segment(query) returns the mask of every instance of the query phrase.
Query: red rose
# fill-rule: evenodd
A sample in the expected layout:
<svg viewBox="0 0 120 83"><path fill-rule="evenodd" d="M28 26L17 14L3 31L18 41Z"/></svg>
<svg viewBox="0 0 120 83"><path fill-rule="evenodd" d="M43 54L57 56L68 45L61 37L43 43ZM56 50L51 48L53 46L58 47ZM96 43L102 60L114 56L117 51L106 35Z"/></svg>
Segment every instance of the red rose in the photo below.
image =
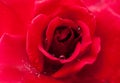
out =
<svg viewBox="0 0 120 83"><path fill-rule="evenodd" d="M97 55L100 50L100 39L96 37L94 33L95 29L95 18L93 14L89 11L88 10L80 0L70 1L71 0L65 1L64 0L64 5L62 0L61 1L51 0L53 1L50 0L46 1L37 1L36 4L35 16L32 21L31 27L28 29L27 38L27 50L29 57L30 60L33 66L37 68L39 72L43 73L46 72L46 76L47 75L55 77L62 77L70 75L79 71L87 64L92 64L96 59ZM46 6L50 7L50 9L46 8Z"/></svg>
<svg viewBox="0 0 120 83"><path fill-rule="evenodd" d="M120 36L119 31L120 33L119 20L120 22L119 15L119 3L112 3L108 1L103 4L103 3L97 1L95 2L84 4L82 3L86 3L79 0L73 0L75 1L69 0L64 1L62 0L47 0L35 1L35 6L33 6L34 1L13 1L15 0L7 1L8 0L3 1L1 0L0 8L2 9L3 13L1 18L6 18L8 24L5 24L5 22L0 21L1 30L1 34L5 32L1 37L0 42L0 82L5 83L3 82L8 82L17 83L17 82L28 83L74 83L72 82L79 83L103 83L108 82L119 83L119 65L120 67L119 60L119 46ZM21 2L24 7L21 7ZM27 11L23 8L27 8ZM99 43L101 38L101 44ZM9 21L12 19L14 21ZM99 50L101 46L101 51Z"/></svg>

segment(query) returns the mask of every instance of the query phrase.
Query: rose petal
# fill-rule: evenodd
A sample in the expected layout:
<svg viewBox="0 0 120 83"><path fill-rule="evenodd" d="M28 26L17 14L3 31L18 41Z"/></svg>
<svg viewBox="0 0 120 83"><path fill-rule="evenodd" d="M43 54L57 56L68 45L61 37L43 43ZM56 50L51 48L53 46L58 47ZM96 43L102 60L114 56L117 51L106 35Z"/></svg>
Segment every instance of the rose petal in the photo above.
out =
<svg viewBox="0 0 120 83"><path fill-rule="evenodd" d="M37 0L36 3L36 14L40 14L40 13L48 15L51 14L55 13L55 11L58 11L61 6L62 5L66 4L71 5L77 5L75 4L79 5L84 6L82 2L83 1L77 0L72 1L74 0L65 0L67 1L61 0L56 0L58 1L54 0L40 0L42 1ZM48 7L50 7L49 10L51 11L48 11ZM56 4L53 3L58 3ZM65 4L62 4L63 3Z"/></svg>
<svg viewBox="0 0 120 83"><path fill-rule="evenodd" d="M79 20L78 22L77 20L77 24L81 27L82 31L82 42L83 44L87 42L91 42L92 38L92 36L91 36L89 27L86 25L87 24L83 22Z"/></svg>
<svg viewBox="0 0 120 83"><path fill-rule="evenodd" d="M120 9L119 11L120 5L120 1L118 0L114 1L113 3L111 3L109 7L113 10L114 10L114 12L120 15Z"/></svg>
<svg viewBox="0 0 120 83"><path fill-rule="evenodd" d="M43 63L44 65L43 60L43 56L39 50L38 47L39 45L43 47L43 43L44 35L43 36L44 31L46 28L48 23L48 19L47 16L43 15L39 15L37 16L33 19L31 27L28 29L27 38L27 52L29 56L29 58L31 62L32 65L36 67L39 71L42 71L43 67Z"/></svg>
<svg viewBox="0 0 120 83"><path fill-rule="evenodd" d="M19 19L18 18L15 13L12 12L10 8L9 8L4 4L0 2L0 13L1 11L0 18L1 18L0 21L0 38L1 36L4 32L6 32L14 34L24 34L25 32L25 28ZM23 26L24 28L22 28Z"/></svg>
<svg viewBox="0 0 120 83"><path fill-rule="evenodd" d="M108 82L119 83L120 81L119 79L120 75L119 71L120 69L120 60L119 62L120 54L120 47L119 49L120 45L120 27L119 25L120 21L120 17L119 10L117 10L116 5L116 4L117 2L118 5L119 4L119 0L118 1L116 0L116 1L116 3L111 3L113 4L111 8L111 4L103 7L99 7L100 10L99 11L97 10L92 11L95 12L97 20L97 28L96 35L100 36L101 40L101 50L99 56L97 60L94 64L89 67L86 67L84 71L82 71L82 75L80 76L84 75L84 78L87 78L85 77L89 75L88 74L103 82L103 83ZM115 11L113 7L113 5L115 7Z"/></svg>
<svg viewBox="0 0 120 83"><path fill-rule="evenodd" d="M57 1L55 0L50 0L48 1L44 1L36 2L36 6L37 6L36 8L37 14L41 13L47 15L52 18L56 17L57 16L58 16L65 19L67 18L68 19L75 20L73 21L79 20L83 21L89 26L91 35L93 35L95 28L95 20L94 15L91 15L93 14L89 11L88 10L83 4L82 1L78 0L71 1L73 0L65 1L63 0L55 2ZM47 7L50 7L49 11L50 10L49 12L47 9ZM57 4L52 4L55 3ZM65 4L62 4L63 3Z"/></svg>
<svg viewBox="0 0 120 83"><path fill-rule="evenodd" d="M60 17L57 17L53 19L49 24L46 31L47 47L47 51L48 50L51 44L55 30L57 27L62 26L66 26L70 27L68 26L73 27L77 27L72 20L59 18Z"/></svg>
<svg viewBox="0 0 120 83"><path fill-rule="evenodd" d="M60 60L56 58L50 54L45 51L41 46L39 46L39 50L48 58L52 60L59 61L62 63L70 62L71 61L75 59L78 55L79 54L81 54L90 43L91 41L90 32L89 34L89 29L83 22L79 21L78 20L79 27L80 25L83 31L83 45L75 46L78 47L72 55L71 57L66 60ZM52 38L54 33L54 29L55 30L57 26L63 25L67 25L73 27L71 26L75 27L74 26L76 27L72 21L67 19L62 19L58 17L56 17L56 18L52 20L49 24L46 32L46 36L48 44L47 43L48 47L47 47L48 49L51 44L52 40ZM79 50L78 52L78 48L81 49L82 49L80 52Z"/></svg>
<svg viewBox="0 0 120 83"><path fill-rule="evenodd" d="M116 75L117 71L119 75L120 65L119 58L120 54L119 49L120 51L120 42L119 44L120 40L120 25L119 27L120 19L120 14L113 9L108 6L104 8L100 11L98 13L98 10L96 14L97 20L97 24L98 26L97 31L96 33L101 37L102 45L101 58L100 58L98 63L97 64L101 69L101 71L98 70L97 72L99 72L98 76L101 80L102 79L110 81L113 81L115 83L114 81L115 81L117 74ZM100 63L105 63L101 65L100 64ZM111 79L115 78L114 79L114 80ZM120 82L119 80L118 83ZM118 3L119 5L119 2Z"/></svg>
<svg viewBox="0 0 120 83"><path fill-rule="evenodd" d="M17 15L21 22L28 23L28 19L29 21L29 23L32 18L33 13L34 1L36 0L1 0L2 3L6 5L6 8L7 6L10 10L11 11L15 14ZM29 3L28 4L28 2L29 2Z"/></svg>
<svg viewBox="0 0 120 83"><path fill-rule="evenodd" d="M61 12L57 15L61 15L59 16L63 18L68 18L76 22L79 20L85 23L86 23L86 24L89 28L91 35L95 34L94 33L96 24L94 23L96 23L94 15L85 7L82 7L78 5L77 7L77 5L73 6L68 5L64 5L61 10Z"/></svg>
<svg viewBox="0 0 120 83"><path fill-rule="evenodd" d="M103 2L99 0L84 0L84 2L87 6L96 5L98 3Z"/></svg>
<svg viewBox="0 0 120 83"><path fill-rule="evenodd" d="M4 0L0 0L0 8L1 12L0 17L1 18L0 21L0 27L1 25L0 30L0 36L5 32L12 34L16 34L25 35L26 33L27 26L29 22L27 21L30 21L32 17L31 15L33 11L33 6L34 0ZM29 1L29 3L27 2Z"/></svg>
<svg viewBox="0 0 120 83"><path fill-rule="evenodd" d="M21 63L22 59L26 58L23 56L26 56L25 47L25 38L24 40L21 38L16 36L12 36L14 39L11 38L11 36L9 36L6 34L5 34L1 37L0 42L0 64L3 65L3 64L6 65L17 66L21 65ZM23 42L18 42L21 41ZM13 54L14 51L14 56Z"/></svg>
<svg viewBox="0 0 120 83"><path fill-rule="evenodd" d="M62 81L56 80L53 78L38 74L40 75L38 75L37 76L36 71L32 70L32 68L30 70L28 66L27 68L27 64L29 64L29 62L27 58L27 55L25 47L25 42L24 38L19 37L17 36L13 36L6 34L5 34L1 37L0 42L0 82L3 83L19 83L17 82L24 83L50 83L48 82L57 83L63 83ZM32 74L31 72L32 71Z"/></svg>
<svg viewBox="0 0 120 83"><path fill-rule="evenodd" d="M12 82L17 81L19 81L21 78L22 73L19 71L21 67L22 67L24 63L23 61L26 60L27 62L27 59L25 49L25 40L23 40L23 38L12 36L10 36L6 34L5 34L1 37L0 42L0 82L9 81L7 82L14 81Z"/></svg>
<svg viewBox="0 0 120 83"><path fill-rule="evenodd" d="M84 59L73 61L75 62L68 63L66 64L59 70L54 74L51 76L56 77L64 77L77 72L81 70L86 64L91 64L96 60L98 52L100 51L100 39L99 38L95 38L93 41L91 49L91 52L87 54L87 57L82 58Z"/></svg>
<svg viewBox="0 0 120 83"><path fill-rule="evenodd" d="M82 45L81 46L79 42L78 42L73 53L71 55L67 60L60 60L61 63L67 63L72 61L79 57L83 56L82 55L86 50L89 46L90 44L91 46L91 42L86 43Z"/></svg>

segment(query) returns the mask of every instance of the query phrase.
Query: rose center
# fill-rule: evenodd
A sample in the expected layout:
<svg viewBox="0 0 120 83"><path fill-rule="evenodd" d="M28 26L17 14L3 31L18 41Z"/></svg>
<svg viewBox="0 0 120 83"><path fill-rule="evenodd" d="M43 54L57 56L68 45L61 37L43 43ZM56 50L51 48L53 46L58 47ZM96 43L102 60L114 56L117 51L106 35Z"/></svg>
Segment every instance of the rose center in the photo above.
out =
<svg viewBox="0 0 120 83"><path fill-rule="evenodd" d="M79 30L77 32L75 28L64 26L60 26L58 27L57 27L54 33L54 34L53 38L52 43L48 51L49 53L56 57L61 59L65 59L69 58L72 52L73 52L77 42L81 39L80 35Z"/></svg>
<svg viewBox="0 0 120 83"><path fill-rule="evenodd" d="M55 33L55 35L57 38L58 42L65 42L66 41L71 37L71 33L69 29L64 27L60 28L58 28Z"/></svg>

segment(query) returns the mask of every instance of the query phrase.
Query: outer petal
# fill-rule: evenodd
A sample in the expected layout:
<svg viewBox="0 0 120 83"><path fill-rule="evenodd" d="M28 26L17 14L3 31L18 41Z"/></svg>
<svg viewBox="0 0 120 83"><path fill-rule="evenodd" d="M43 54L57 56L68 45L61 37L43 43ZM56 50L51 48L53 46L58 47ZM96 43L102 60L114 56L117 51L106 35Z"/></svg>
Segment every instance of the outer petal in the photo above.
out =
<svg viewBox="0 0 120 83"><path fill-rule="evenodd" d="M24 63L23 61L26 60L25 56L26 58L25 45L25 41L21 38L17 38L13 36L12 37L5 34L1 37L0 42L0 72L1 70L0 75L0 82L11 82L9 81L13 82L17 82L21 80L22 73L20 71L21 68L23 67Z"/></svg>
<svg viewBox="0 0 120 83"><path fill-rule="evenodd" d="M33 11L34 3L35 0L0 0L3 4L6 4L4 5L10 9L10 11L11 11L15 13L21 21L25 22L26 24L26 21L31 20L32 16L30 15L33 15Z"/></svg>
<svg viewBox="0 0 120 83"><path fill-rule="evenodd" d="M84 0L84 3L88 6L94 5L102 1L100 0Z"/></svg>
<svg viewBox="0 0 120 83"><path fill-rule="evenodd" d="M28 28L27 39L26 45L27 43L26 47L27 46L26 50L27 48L27 52L32 65L36 67L39 71L42 71L43 67L43 56L39 50L38 47L39 45L43 47L43 39L45 38L43 33L44 33L45 30L48 24L49 20L47 17L47 16L41 14L37 16L32 20L32 23L29 29Z"/></svg>
<svg viewBox="0 0 120 83"><path fill-rule="evenodd" d="M85 0L83 1L85 4L86 5L89 7L90 6L94 6L94 7L101 4L105 4L104 5L112 3L117 0Z"/></svg>
<svg viewBox="0 0 120 83"><path fill-rule="evenodd" d="M81 0L73 0L75 1L71 0L65 0L67 1L61 0L37 0L36 3L36 9L37 9L36 13L39 14L39 13L48 14L55 13L52 11L54 11L60 8L60 5L66 5L64 4L73 5L79 5L84 6ZM50 10L49 12L47 7L51 7L48 9ZM56 3L58 4L53 4Z"/></svg>
<svg viewBox="0 0 120 83"><path fill-rule="evenodd" d="M88 25L90 29L90 33L93 35L95 28L95 19L92 13L86 8L81 0L73 0L75 1L69 0L65 0L67 1L61 0L45 0L41 1L36 1L36 15L40 14L44 14L52 18L56 17L60 17L65 19L67 19L65 18L70 19L76 22L78 20L80 20L86 23L86 25ZM49 10L48 12L48 7L50 7ZM57 4L54 4L55 3Z"/></svg>
<svg viewBox="0 0 120 83"><path fill-rule="evenodd" d="M31 66L30 67L29 62L27 58L27 55L25 47L25 42L23 38L16 36L10 36L6 34L5 34L1 37L0 42L0 82L3 83L51 83L49 82L56 83L64 83L58 80L54 80L56 79L49 77L38 74L35 69Z"/></svg>
<svg viewBox="0 0 120 83"><path fill-rule="evenodd" d="M103 9L99 12L97 14L97 18L98 22L97 23L98 27L97 32L100 37L101 35L102 45L102 52L101 50L102 59L99 61L103 61L101 62L105 64L103 66L102 64L101 71L99 73L102 78L104 78L104 79L112 82L113 80L113 82L118 83L120 82L119 80L116 82L116 78L118 79L117 75L118 76L120 77L119 75L120 65L119 59L120 57L120 51L119 53L120 47L120 25L119 27L120 19L120 14L118 13L108 6L109 7L107 7Z"/></svg>
<svg viewBox="0 0 120 83"><path fill-rule="evenodd" d="M115 4L114 2L111 7L111 5L102 7L96 7L96 10L94 10L95 14L97 18L97 26L96 35L100 36L101 40L101 51L98 58L94 64L90 66L88 66L82 70L80 74L79 72L79 76L85 75L83 79L87 77L88 76L95 78L101 82L106 83L104 82L116 83L120 83L120 79L119 81L120 75L120 25L119 27L120 19L119 8L116 8L120 6L119 5L115 5ZM119 2L116 3L117 4L119 4Z"/></svg>
<svg viewBox="0 0 120 83"><path fill-rule="evenodd" d="M13 34L20 34L24 35L26 32L27 27L26 27L31 19L32 17L34 2L34 0L0 0L0 13L1 11L0 18L1 18L0 21L0 35L4 33L5 32Z"/></svg>

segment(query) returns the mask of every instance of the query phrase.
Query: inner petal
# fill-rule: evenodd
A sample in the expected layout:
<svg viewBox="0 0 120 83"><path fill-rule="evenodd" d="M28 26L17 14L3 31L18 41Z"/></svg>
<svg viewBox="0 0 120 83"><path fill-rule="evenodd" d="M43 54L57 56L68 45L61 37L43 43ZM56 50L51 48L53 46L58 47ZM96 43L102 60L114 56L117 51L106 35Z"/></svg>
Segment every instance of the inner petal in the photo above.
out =
<svg viewBox="0 0 120 83"><path fill-rule="evenodd" d="M80 26L79 26L71 20L67 19L64 19L57 17L50 22L46 31L46 36L44 40L44 42L46 42L45 44L47 45L44 47L47 52L50 53L51 56L60 59L58 60L68 59L74 51L76 46L77 42L81 42L82 41L81 32L82 34L81 30Z"/></svg>
<svg viewBox="0 0 120 83"><path fill-rule="evenodd" d="M50 53L56 57L60 59L65 59L69 58L72 53L73 52L76 45L79 40L78 41L79 37L80 33L79 35L76 31L72 30L74 29L69 27L71 26L59 26L61 27L57 27L54 33L53 40L49 50L49 54Z"/></svg>
<svg viewBox="0 0 120 83"><path fill-rule="evenodd" d="M66 26L62 26L58 28L57 29L55 33L55 37L56 35L57 37L58 42L63 42L67 41L70 37L71 36L71 32L70 32L69 28L66 27Z"/></svg>

